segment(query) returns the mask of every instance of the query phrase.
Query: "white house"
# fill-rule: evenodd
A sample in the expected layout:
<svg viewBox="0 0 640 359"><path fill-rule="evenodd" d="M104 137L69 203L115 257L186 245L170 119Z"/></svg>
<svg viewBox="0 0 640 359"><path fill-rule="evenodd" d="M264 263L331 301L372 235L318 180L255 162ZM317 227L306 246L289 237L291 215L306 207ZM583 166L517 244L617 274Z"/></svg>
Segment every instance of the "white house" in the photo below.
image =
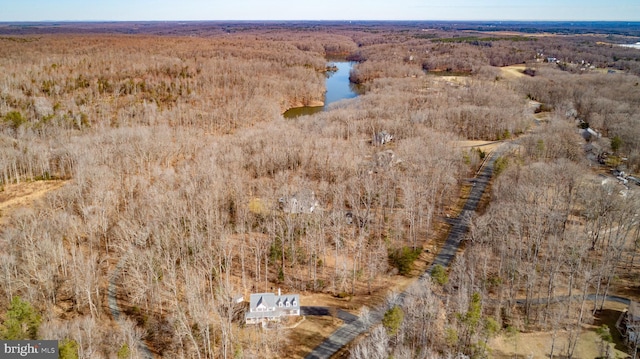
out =
<svg viewBox="0 0 640 359"><path fill-rule="evenodd" d="M636 343L638 342L638 336L640 329L640 307L638 302L631 301L629 305L625 322L625 327L627 334L627 338L629 342Z"/></svg>
<svg viewBox="0 0 640 359"><path fill-rule="evenodd" d="M291 196L286 196L282 197L278 200L280 209L285 212L292 214L305 213L309 214L314 212L319 206L319 202L317 200L313 191L309 190L302 190Z"/></svg>
<svg viewBox="0 0 640 359"><path fill-rule="evenodd" d="M626 312L623 313L616 324L616 325L620 332L623 336L628 346L633 348L638 344L640 344L640 304L637 302L631 301Z"/></svg>
<svg viewBox="0 0 640 359"><path fill-rule="evenodd" d="M379 146L383 145L386 143L388 143L393 140L393 136L387 132L386 131L382 131L377 133L373 136L372 142L374 145Z"/></svg>
<svg viewBox="0 0 640 359"><path fill-rule="evenodd" d="M270 293L259 293L250 295L250 306L249 310L245 315L245 322L248 324L254 324L266 321L276 321L285 316L300 316L300 303L298 294L281 295L280 290L278 290L278 294Z"/></svg>

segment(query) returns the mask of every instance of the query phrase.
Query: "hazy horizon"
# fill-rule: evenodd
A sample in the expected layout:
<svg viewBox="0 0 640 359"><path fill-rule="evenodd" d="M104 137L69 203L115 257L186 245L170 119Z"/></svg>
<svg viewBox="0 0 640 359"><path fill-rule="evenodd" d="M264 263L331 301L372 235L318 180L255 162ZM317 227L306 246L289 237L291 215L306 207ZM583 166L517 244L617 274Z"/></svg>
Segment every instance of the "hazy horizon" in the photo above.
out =
<svg viewBox="0 0 640 359"><path fill-rule="evenodd" d="M123 20L97 19L89 19L85 20L81 19L65 20L44 19L42 20L0 20L0 23L11 24L32 23L36 24L57 23L67 23L71 24L76 23L231 23L294 23L298 22L321 23L325 22L328 23L383 23L387 22L392 23L468 23L497 24L502 23L506 24L513 23L573 23L577 24L586 23L619 23L640 24L640 20L511 20L507 19L481 20L472 20L454 19L448 20L434 19L412 20L395 20L373 19L278 19L224 20L211 19L195 20Z"/></svg>
<svg viewBox="0 0 640 359"><path fill-rule="evenodd" d="M604 2L592 0L534 0L530 1L488 0L480 2L472 0L434 0L427 4L420 0L398 0L394 1L370 0L356 0L348 2L336 0L326 0L322 2L306 2L286 0L263 1L255 0L218 1L194 0L173 1L169 0L117 0L96 3L79 0L24 0L20 1L0 0L0 22L51 22L56 21L75 22L128 21L354 21L608 21L640 22L640 3L636 0L619 0L612 6Z"/></svg>

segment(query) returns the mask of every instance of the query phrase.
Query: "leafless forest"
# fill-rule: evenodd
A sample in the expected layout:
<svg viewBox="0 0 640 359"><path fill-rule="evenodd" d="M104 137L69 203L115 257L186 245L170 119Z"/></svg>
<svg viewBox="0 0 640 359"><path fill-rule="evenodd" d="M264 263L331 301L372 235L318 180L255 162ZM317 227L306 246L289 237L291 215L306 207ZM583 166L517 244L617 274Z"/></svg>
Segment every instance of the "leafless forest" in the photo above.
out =
<svg viewBox="0 0 640 359"><path fill-rule="evenodd" d="M463 140L503 141L511 150L501 159L482 213L472 219L468 240L451 268L432 283L409 294L402 308L403 320L376 327L349 351L354 358L429 358L465 355L478 358L492 356L487 341L495 335L534 330L568 333L570 343L550 354L571 357L583 324L591 323L602 303L587 300L587 293L618 294L638 300L639 188L630 181L625 188L608 170L640 173L640 51L614 45L639 41L628 34L566 34L550 36L517 35L408 24L299 25L230 24L125 33L118 27L29 28L0 36L0 190L41 181L59 181L65 184L28 207L0 214L0 324L14 297L19 296L43 315L36 337L73 342L80 358L140 357L139 341L160 358L239 358L294 357L294 330L265 330L243 324L243 306L233 302L237 296L281 288L288 292L357 298L363 296L384 297L395 278L419 274L407 261L427 262L447 231L446 218L456 212L486 151L459 145ZM356 60L351 80L364 86L364 94L313 116L283 119L285 109L322 101L327 58ZM312 193L320 207L311 213L286 213L278 200ZM113 320L106 297L115 271L122 316L119 324ZM393 141L379 146L371 139L382 130L393 135ZM584 140L579 127L595 129L602 137ZM500 67L521 64L526 73L513 76ZM558 304L553 299L563 294L573 298Z"/></svg>

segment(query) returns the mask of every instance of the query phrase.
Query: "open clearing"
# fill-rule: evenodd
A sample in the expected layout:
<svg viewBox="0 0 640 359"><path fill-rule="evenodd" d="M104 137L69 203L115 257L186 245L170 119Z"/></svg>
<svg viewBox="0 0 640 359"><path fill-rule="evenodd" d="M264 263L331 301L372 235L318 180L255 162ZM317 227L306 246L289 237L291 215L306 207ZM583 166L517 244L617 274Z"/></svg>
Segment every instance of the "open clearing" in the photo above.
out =
<svg viewBox="0 0 640 359"><path fill-rule="evenodd" d="M552 340L552 333L542 332L536 333L523 333L517 334L515 338L508 338L501 336L489 342L489 346L493 348L492 357L502 359L512 358L516 357L521 358L549 358L550 351ZM600 341L598 335L593 331L584 330L580 336L574 354L573 358L595 358L599 356ZM566 350L568 333L564 332L558 332L555 345L554 356L562 357ZM624 358L628 354L615 348L611 352L615 358L619 357ZM513 352L517 349L517 355Z"/></svg>
<svg viewBox="0 0 640 359"><path fill-rule="evenodd" d="M289 346L287 351L284 355L284 358L303 358L332 333L342 325L342 320L330 316L324 317L318 317L308 316L294 329L290 329L289 340L290 343L296 343L296 346Z"/></svg>
<svg viewBox="0 0 640 359"><path fill-rule="evenodd" d="M525 65L511 65L513 66L509 66L501 67L500 69L503 77L507 79L514 79L526 76L524 73L525 68L526 69Z"/></svg>
<svg viewBox="0 0 640 359"><path fill-rule="evenodd" d="M0 224L5 220L8 213L18 208L30 206L32 203L41 198L47 193L63 186L67 182L60 180L49 180L45 181L21 182L23 183L6 185L0 193Z"/></svg>
<svg viewBox="0 0 640 359"><path fill-rule="evenodd" d="M585 359L600 357L601 340L594 330L602 324L608 325L614 340L615 348L612 343L610 353L612 358L624 358L629 356L625 353L626 347L622 344L622 340L615 326L616 321L627 306L619 303L607 302L593 325L584 325L578 340L573 357ZM532 332L530 333L519 333L512 337L501 335L489 341L488 345L492 350L491 357L500 359L515 358L549 358L553 336L553 332ZM554 356L563 357L567 347L568 331L562 330L557 332L554 352Z"/></svg>
<svg viewBox="0 0 640 359"><path fill-rule="evenodd" d="M491 152L503 142L501 141L486 141L468 140L463 141L456 141L455 144L456 147L468 148L479 148L486 152Z"/></svg>

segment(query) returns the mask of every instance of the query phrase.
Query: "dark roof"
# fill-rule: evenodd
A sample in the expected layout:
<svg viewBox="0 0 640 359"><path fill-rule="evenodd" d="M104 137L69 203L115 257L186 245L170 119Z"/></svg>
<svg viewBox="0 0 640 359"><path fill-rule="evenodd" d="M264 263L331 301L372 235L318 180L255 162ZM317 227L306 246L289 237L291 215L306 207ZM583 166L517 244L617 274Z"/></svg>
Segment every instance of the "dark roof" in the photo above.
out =
<svg viewBox="0 0 640 359"><path fill-rule="evenodd" d="M631 301L628 308L628 313L632 321L640 321L640 306L639 302Z"/></svg>

